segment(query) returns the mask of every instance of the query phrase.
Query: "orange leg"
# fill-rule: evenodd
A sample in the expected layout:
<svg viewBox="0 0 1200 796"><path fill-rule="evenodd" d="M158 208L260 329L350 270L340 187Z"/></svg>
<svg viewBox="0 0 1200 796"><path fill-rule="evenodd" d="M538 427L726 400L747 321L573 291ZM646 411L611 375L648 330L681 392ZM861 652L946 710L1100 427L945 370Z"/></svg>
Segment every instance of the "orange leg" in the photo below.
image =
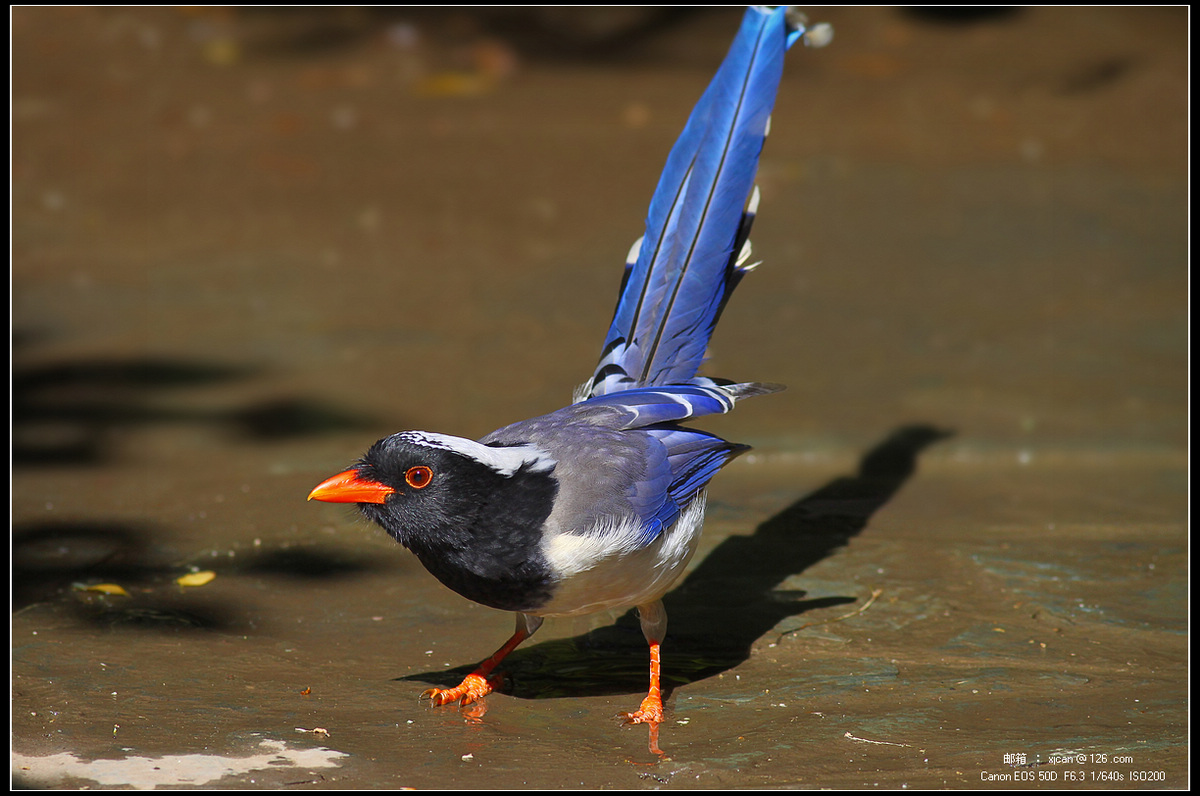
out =
<svg viewBox="0 0 1200 796"><path fill-rule="evenodd" d="M498 675L493 677L492 672L499 663L520 644L535 632L542 622L541 618L517 613L517 628L512 637L457 686L449 689L431 688L421 693L421 698L430 698L435 706L445 705L458 700L462 705L468 705L486 696L499 686L502 678Z"/></svg>
<svg viewBox="0 0 1200 796"><path fill-rule="evenodd" d="M649 645L650 653L650 681L648 693L636 712L622 714L627 724L644 723L651 723L656 725L662 721L663 715L663 708L660 687L660 644L656 641L650 641Z"/></svg>
<svg viewBox="0 0 1200 796"><path fill-rule="evenodd" d="M660 643L665 635L667 624L667 615L660 600L638 606L639 619L642 631L649 645L650 657L650 680L648 693L636 712L620 714L627 724L647 723L654 727L663 720L663 708L660 689Z"/></svg>

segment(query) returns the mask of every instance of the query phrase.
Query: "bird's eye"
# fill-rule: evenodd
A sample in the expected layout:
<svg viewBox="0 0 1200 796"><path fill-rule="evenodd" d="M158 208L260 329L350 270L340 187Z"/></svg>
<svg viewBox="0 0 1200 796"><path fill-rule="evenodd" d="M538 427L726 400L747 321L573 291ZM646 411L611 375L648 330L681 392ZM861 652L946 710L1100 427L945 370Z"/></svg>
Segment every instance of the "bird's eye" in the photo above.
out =
<svg viewBox="0 0 1200 796"><path fill-rule="evenodd" d="M413 489L422 489L429 485L433 478L433 471L427 466L420 465L411 467L406 471L405 476L406 483Z"/></svg>

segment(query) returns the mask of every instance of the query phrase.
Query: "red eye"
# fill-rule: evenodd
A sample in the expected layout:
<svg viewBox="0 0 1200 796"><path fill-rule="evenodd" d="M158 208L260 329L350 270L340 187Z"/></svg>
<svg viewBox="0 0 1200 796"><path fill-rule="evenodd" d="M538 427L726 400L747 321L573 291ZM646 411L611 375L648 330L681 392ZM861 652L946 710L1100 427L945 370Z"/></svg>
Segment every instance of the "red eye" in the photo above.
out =
<svg viewBox="0 0 1200 796"><path fill-rule="evenodd" d="M413 489L422 489L429 485L433 478L433 471L427 466L420 465L411 467L406 471L405 476L406 483Z"/></svg>

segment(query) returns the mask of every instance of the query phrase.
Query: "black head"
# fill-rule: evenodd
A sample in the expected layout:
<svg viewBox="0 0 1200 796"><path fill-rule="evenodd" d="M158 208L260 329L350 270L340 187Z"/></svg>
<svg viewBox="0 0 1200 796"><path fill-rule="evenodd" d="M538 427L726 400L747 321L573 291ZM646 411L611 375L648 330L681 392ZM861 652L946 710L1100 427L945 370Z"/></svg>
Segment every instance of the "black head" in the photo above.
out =
<svg viewBox="0 0 1200 796"><path fill-rule="evenodd" d="M557 491L553 459L533 446L490 446L460 438L424 432L403 432L377 441L356 466L320 484L310 495L310 499L356 503L363 514L416 554L425 566L446 585L473 600L509 610L534 607L528 596L544 590L548 575L541 549L541 537Z"/></svg>

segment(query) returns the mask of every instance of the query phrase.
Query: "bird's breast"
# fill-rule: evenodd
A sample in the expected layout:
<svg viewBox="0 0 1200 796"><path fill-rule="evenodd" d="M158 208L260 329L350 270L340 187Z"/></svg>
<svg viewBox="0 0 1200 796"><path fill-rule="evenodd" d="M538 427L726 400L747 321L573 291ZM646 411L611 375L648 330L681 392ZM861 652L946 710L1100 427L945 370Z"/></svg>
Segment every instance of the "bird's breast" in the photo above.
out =
<svg viewBox="0 0 1200 796"><path fill-rule="evenodd" d="M547 603L530 613L541 616L570 616L648 604L664 595L683 572L695 551L703 524L706 496L702 491L684 509L677 521L648 543L640 544L641 529L636 520L628 519L599 524L585 532L562 532L547 537L543 543L543 555L553 574L555 584Z"/></svg>

